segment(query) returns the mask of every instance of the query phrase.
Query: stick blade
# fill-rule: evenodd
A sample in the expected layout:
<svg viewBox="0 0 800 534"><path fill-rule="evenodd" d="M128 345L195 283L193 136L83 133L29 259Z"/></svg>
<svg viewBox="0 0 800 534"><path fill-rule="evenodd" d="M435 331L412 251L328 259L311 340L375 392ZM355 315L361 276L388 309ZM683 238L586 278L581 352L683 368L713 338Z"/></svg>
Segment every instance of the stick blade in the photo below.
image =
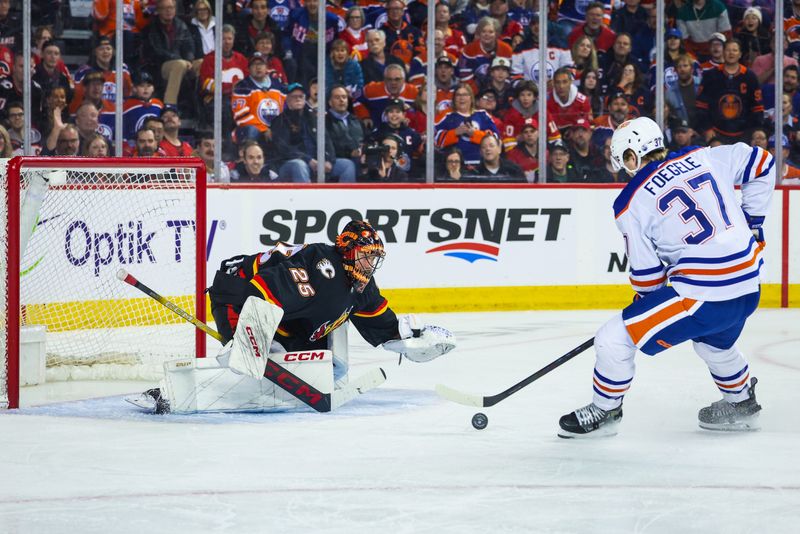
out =
<svg viewBox="0 0 800 534"><path fill-rule="evenodd" d="M370 390L380 386L385 382L387 377L385 371L381 368L375 368L351 381L342 389L336 390L332 393L332 409L335 409Z"/></svg>
<svg viewBox="0 0 800 534"><path fill-rule="evenodd" d="M435 387L436 393L441 397L452 402L468 406L481 407L486 407L484 396L471 394L460 391L438 383Z"/></svg>

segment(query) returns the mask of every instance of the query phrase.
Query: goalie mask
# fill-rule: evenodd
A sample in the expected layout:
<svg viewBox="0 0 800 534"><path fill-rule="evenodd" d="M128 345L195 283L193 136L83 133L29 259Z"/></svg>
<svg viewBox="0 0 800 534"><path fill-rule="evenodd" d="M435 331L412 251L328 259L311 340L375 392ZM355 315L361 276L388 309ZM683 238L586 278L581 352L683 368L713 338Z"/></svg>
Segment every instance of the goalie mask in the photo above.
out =
<svg viewBox="0 0 800 534"><path fill-rule="evenodd" d="M353 289L360 293L365 289L373 274L381 265L385 256L384 245L379 235L368 222L355 220L348 223L336 240L335 247L342 257L343 267L350 279Z"/></svg>

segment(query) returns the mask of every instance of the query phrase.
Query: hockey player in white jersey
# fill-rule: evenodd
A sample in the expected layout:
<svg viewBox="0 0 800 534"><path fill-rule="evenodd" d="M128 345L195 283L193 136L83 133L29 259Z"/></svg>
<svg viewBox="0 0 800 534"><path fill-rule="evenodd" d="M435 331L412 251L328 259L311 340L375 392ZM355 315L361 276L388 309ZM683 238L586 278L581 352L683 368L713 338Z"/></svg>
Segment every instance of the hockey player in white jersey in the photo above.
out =
<svg viewBox="0 0 800 534"><path fill-rule="evenodd" d="M751 379L749 365L735 344L749 315L757 308L760 295L759 274L762 263L761 254L764 244L762 227L775 183L774 158L761 148L738 144L713 148L691 147L667 155L661 130L652 119L641 117L624 123L614 132L611 145L612 165L633 177L614 202L615 222L623 235L630 267L630 281L637 294L635 301L600 328L595 337L596 359L593 376L593 402L561 418L559 436L568 438L615 434L622 417L622 402L635 374L634 356L637 349L651 356L690 339L697 354L705 361L723 399L699 410L699 426L710 430L756 430L759 410L754 391L756 377ZM734 193L734 185L742 185L741 205Z"/></svg>

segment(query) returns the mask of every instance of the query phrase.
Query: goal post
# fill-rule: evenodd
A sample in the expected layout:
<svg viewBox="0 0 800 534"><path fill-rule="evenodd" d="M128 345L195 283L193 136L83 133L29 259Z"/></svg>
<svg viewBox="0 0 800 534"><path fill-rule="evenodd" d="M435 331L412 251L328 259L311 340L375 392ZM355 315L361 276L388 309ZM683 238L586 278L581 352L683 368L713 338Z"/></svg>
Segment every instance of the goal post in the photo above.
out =
<svg viewBox="0 0 800 534"><path fill-rule="evenodd" d="M190 356L205 357L205 334L115 278L121 267L148 281L177 304L205 321L206 249L206 167L200 158L95 158L17 157L0 161L0 303L5 310L0 319L0 407L19 408L21 365L27 331L45 331L46 381L73 380L158 379L164 361Z"/></svg>

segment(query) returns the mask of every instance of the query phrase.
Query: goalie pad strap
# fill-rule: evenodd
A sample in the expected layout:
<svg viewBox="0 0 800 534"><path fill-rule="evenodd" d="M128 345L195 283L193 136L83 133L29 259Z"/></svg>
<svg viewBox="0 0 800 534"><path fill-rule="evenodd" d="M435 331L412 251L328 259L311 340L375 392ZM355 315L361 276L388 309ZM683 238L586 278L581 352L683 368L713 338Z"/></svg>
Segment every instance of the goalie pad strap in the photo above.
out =
<svg viewBox="0 0 800 534"><path fill-rule="evenodd" d="M330 393L323 393L287 369L282 367L272 360L268 358L264 376L273 383L313 409L319 412L329 412L331 409L331 402Z"/></svg>

